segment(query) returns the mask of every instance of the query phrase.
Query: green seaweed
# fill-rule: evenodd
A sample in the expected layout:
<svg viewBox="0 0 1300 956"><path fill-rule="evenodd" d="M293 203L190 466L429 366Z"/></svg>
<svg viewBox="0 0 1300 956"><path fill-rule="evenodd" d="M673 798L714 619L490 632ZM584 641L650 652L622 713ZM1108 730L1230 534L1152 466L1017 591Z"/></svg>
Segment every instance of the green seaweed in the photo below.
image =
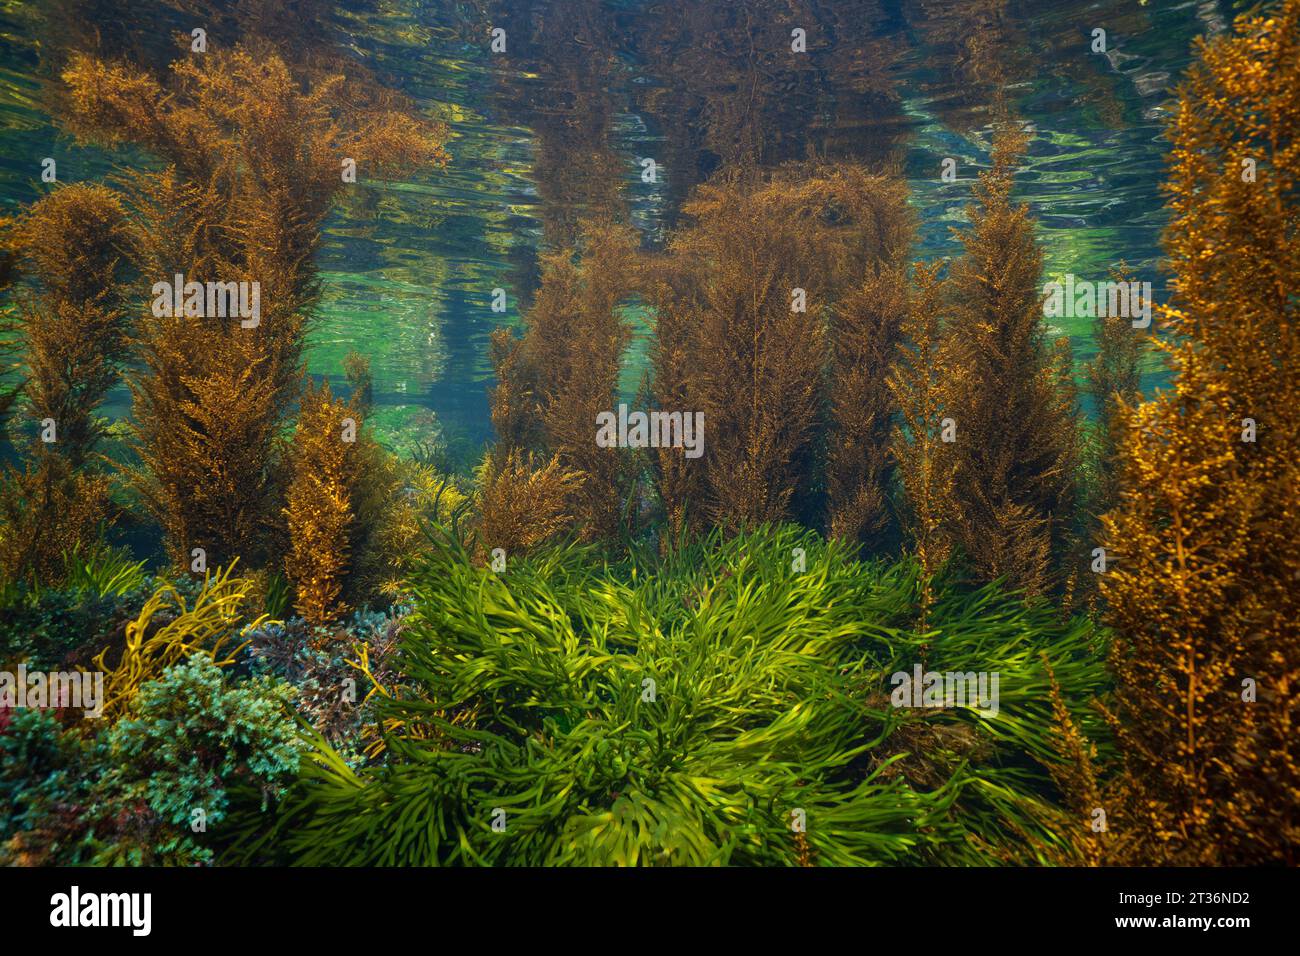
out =
<svg viewBox="0 0 1300 956"><path fill-rule="evenodd" d="M1039 859L1061 841L1041 760L1054 758L1046 654L1082 722L1095 734L1101 729L1081 703L1103 688L1104 672L1088 646L1098 635L1085 618L1068 622L995 587L943 591L924 633L912 628L920 574L913 563L858 563L847 548L790 526L698 541L662 560L647 552L614 562L584 544L555 545L498 573L475 566L465 542L437 527L409 584L416 606L404 629L398 668L405 679L379 710L389 721L387 762L355 771L320 738L269 819L253 806L232 813L229 861L333 865L618 865L973 863ZM1003 703L993 718L966 709L907 712L890 706L888 679L924 654L930 668L1000 670ZM808 821L805 834L791 827L800 809ZM920 754L908 742L925 740L931 749Z"/></svg>

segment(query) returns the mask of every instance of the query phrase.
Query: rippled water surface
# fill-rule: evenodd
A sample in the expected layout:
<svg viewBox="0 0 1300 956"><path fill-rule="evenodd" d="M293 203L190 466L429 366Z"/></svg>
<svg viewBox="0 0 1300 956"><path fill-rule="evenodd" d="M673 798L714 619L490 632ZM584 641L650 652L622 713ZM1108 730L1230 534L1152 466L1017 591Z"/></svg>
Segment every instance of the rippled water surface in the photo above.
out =
<svg viewBox="0 0 1300 956"><path fill-rule="evenodd" d="M1165 277L1157 269L1168 89L1189 61L1193 39L1225 28L1236 10L1215 2L999 2L992 0L865 2L588 2L455 4L393 0L349 7L332 27L340 44L452 130L450 166L400 183L364 182L330 219L320 260L326 292L308 357L309 371L341 382L343 357L355 348L371 358L382 428L412 438L440 433L467 458L490 437L488 335L498 322L514 322L536 281L538 249L567 235L575 218L595 204L620 203L652 245L662 241L689 189L722 164L746 157L767 163L814 155L897 163L911 183L920 229L917 258L951 255L974 175L987 159L989 90L1003 88L1034 132L1018 189L1037 214L1047 273L1101 279L1122 258L1160 291ZM40 3L0 2L0 209L10 212L39 194L40 160L58 156L61 182L95 178L140 157L79 148L59 132L39 100L43 50ZM809 53L799 61L773 43L798 26L808 31ZM1064 322L1080 362L1091 355L1087 318ZM511 54L495 57L487 47L493 25L507 29ZM644 349L633 348L624 382L635 387ZM649 156L659 165L658 182L642 183L640 161ZM506 314L489 309L494 286L509 290ZM128 398L121 388L110 397L109 413L127 414ZM1107 29L1107 54L1090 50L1094 28ZM957 160L957 182L940 181L941 162ZM180 31L192 18L179 11L172 26Z"/></svg>

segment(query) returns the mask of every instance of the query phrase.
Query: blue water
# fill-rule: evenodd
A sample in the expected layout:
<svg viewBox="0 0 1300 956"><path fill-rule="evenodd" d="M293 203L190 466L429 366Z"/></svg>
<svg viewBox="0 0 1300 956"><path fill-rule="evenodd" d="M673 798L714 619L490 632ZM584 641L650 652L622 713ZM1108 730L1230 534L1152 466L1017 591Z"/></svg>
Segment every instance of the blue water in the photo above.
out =
<svg viewBox="0 0 1300 956"><path fill-rule="evenodd" d="M475 6L397 0L342 17L340 39L357 58L452 129L450 166L399 182L362 182L328 221L320 262L326 290L308 348L308 371L342 385L342 359L354 348L371 358L378 427L394 442L440 440L466 462L490 439L488 335L500 322L514 323L537 278L536 253L612 184L623 183L625 207L650 247L662 242L684 195L725 158L730 120L754 124L762 162L798 157L809 152L872 161L893 157L910 183L920 228L917 259L954 255L972 180L987 160L989 134L983 96L963 68L963 42L972 35L988 36L1007 75L1005 88L1034 135L1017 193L1034 207L1048 275L1100 279L1122 258L1163 297L1165 277L1158 267L1168 88L1189 62L1193 38L1227 27L1231 6L1212 2L828 3L809 25L812 69L787 82L772 66L786 61L749 52L716 26L722 13L702 3L493 3ZM0 211L11 213L40 194L40 159L57 156L60 182L102 178L116 165L143 161L138 155L79 148L58 131L38 100L39 6L9 1L0 4ZM758 27L776 4L733 4L725 15L761 38L784 34L784 21L765 33ZM1079 363L1093 355L1088 319L1062 321L1053 333L1070 335ZM501 23L513 39L515 54L495 57L487 48L489 27ZM642 332L628 360L625 386L635 387L644 350L644 316L630 312ZM104 410L114 417L130 413L125 387L114 390ZM508 289L508 310L498 315L489 308L493 288ZM1091 53L1091 30L1107 28L1108 53ZM656 157L658 181L642 183L640 159ZM946 157L957 160L957 182L939 180ZM1000 10L990 29L977 11Z"/></svg>

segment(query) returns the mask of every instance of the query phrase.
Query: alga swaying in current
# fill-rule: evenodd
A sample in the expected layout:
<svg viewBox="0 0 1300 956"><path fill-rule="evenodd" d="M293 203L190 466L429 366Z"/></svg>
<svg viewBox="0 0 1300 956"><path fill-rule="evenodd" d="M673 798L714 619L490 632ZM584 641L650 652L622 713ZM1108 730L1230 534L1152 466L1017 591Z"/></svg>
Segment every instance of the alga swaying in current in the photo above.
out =
<svg viewBox="0 0 1300 956"><path fill-rule="evenodd" d="M71 102L70 123L81 136L115 139L138 130L144 146L169 163L162 172L136 174L127 180L134 209L140 272L151 276L183 275L194 281L234 281L256 276L264 300L260 324L251 330L232 318L194 323L183 315L141 323L138 353L146 371L132 381L136 447L141 464L132 478L165 531L169 552L186 565L194 548L202 548L215 564L263 556L274 516L276 429L298 395L305 328L319 292L314 259L321 222L345 184L340 168L344 158L380 171L444 159L436 129L427 131L391 110L342 110L334 93L343 77L310 77L307 90L275 53L239 50L176 63L174 91L127 67L74 57L64 76Z"/></svg>
<svg viewBox="0 0 1300 956"><path fill-rule="evenodd" d="M1173 280L1154 335L1114 315L1093 316L1084 350L1042 305L1061 217L1025 199L1064 164L1030 82L1032 32L1006 3L962 3L945 19L927 4L694 3L648 27L635 9L583 0L562 20L493 0L473 10L510 24L505 49L490 51L473 16L425 36L400 10L365 58L352 31L372 22L320 1L298 19L269 4L134 4L173 26L202 15L205 36L162 36L121 17L92 32L75 25L106 5L62 0L45 10L42 107L110 173L56 181L2 218L7 438L0 517L0 668L103 674L104 720L18 706L0 714L0 858L12 863L704 865L1240 864L1295 863L1300 450L1295 423L1300 1L1283 0L1199 45L1170 110L1165 263ZM456 463L441 444L394 441L393 409L410 403L382 334L327 367L340 295L374 296L383 321L436 271L455 277L425 311L506 298L521 311L514 327L485 306L458 327L428 321L419 352L467 355L495 440ZM485 271L461 243L472 200L436 187L452 162L493 191L523 166L539 209L536 229L520 229L518 206L497 196L476 240L509 268ZM258 318L151 308L150 288L190 282L257 289ZM988 155L938 187L915 176L911 115L922 101L951 153ZM627 407L703 424L701 443L602 440L599 425ZM1052 67L1115 125L1130 111L1110 78L1075 64ZM909 43L923 43L940 96L920 100L908 86ZM443 242L434 257L407 256L384 231L391 219ZM436 111L407 96L434 62L454 77ZM479 119L494 112L528 136L526 151L482 135ZM357 294L339 265L367 255L381 281ZM928 697L919 682L995 695ZM1103 8L1137 32L1150 13ZM105 414L126 385L131 405L118 422ZM393 59L415 35L427 60ZM1043 55L1073 41L1048 32Z"/></svg>

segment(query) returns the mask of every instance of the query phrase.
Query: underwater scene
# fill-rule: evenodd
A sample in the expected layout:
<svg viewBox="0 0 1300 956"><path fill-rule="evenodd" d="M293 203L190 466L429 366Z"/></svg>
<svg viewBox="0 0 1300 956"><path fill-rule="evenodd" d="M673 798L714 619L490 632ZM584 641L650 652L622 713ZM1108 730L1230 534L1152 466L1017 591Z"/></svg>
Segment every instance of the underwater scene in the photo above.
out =
<svg viewBox="0 0 1300 956"><path fill-rule="evenodd" d="M0 0L0 861L8 866L1294 867L1300 856L1300 0Z"/></svg>

